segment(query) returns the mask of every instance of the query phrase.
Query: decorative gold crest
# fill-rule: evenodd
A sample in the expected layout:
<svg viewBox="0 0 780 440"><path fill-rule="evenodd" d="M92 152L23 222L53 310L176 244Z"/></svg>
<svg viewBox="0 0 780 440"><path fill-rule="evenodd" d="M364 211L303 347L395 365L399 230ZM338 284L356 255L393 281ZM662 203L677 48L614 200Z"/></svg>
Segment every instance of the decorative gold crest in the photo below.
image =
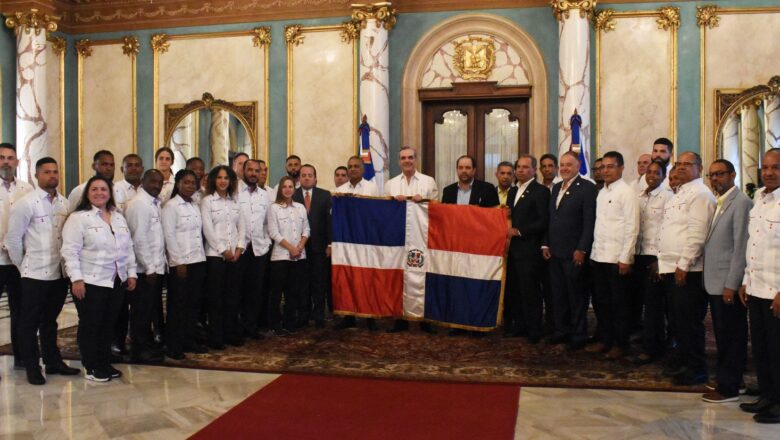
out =
<svg viewBox="0 0 780 440"><path fill-rule="evenodd" d="M123 54L132 57L136 56L139 52L140 46L139 40L133 36L126 36L122 38L123 43L122 46Z"/></svg>
<svg viewBox="0 0 780 440"><path fill-rule="evenodd" d="M470 36L466 39L455 43L455 52L453 62L460 76L465 80L470 80L474 79L485 80L490 76L495 63L495 43L492 38L486 37Z"/></svg>
<svg viewBox="0 0 780 440"><path fill-rule="evenodd" d="M51 47L54 53L59 56L63 55L66 51L67 45L65 38L57 36L50 36L46 39L51 45Z"/></svg>
<svg viewBox="0 0 780 440"><path fill-rule="evenodd" d="M359 38L360 34L360 22L354 21L347 21L342 24L342 30L340 34L342 42L349 43Z"/></svg>
<svg viewBox="0 0 780 440"><path fill-rule="evenodd" d="M170 45L169 38L167 34L162 33L160 34L156 34L151 37L150 44L152 48L153 52L161 54L167 52Z"/></svg>
<svg viewBox="0 0 780 440"><path fill-rule="evenodd" d="M264 27L258 27L253 29L252 31L254 35L252 39L253 43L255 47L268 47L271 43L271 28L268 26Z"/></svg>
<svg viewBox="0 0 780 440"><path fill-rule="evenodd" d="M656 21L659 29L663 30L676 29L680 27L680 9L676 7L666 6L658 9L660 16Z"/></svg>
<svg viewBox="0 0 780 440"><path fill-rule="evenodd" d="M704 6L697 6L697 25L700 27L706 27L711 29L716 27L719 25L720 19L718 15L718 6L714 5L708 5Z"/></svg>

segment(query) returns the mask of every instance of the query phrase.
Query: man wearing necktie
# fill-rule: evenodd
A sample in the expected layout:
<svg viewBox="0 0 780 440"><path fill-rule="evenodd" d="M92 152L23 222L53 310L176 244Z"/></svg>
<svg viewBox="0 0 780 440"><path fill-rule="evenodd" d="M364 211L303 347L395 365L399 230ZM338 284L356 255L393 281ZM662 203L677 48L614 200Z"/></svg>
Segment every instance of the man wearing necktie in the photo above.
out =
<svg viewBox="0 0 780 440"><path fill-rule="evenodd" d="M324 328L326 283L328 266L327 259L330 254L331 232L331 193L326 190L316 187L317 181L316 170L313 165L305 164L300 169L300 188L296 189L292 199L296 202L302 203L306 209L311 233L306 245L307 274L299 274L307 281L306 286L303 290L305 292L298 311L298 326L307 326L309 319L313 320L318 328Z"/></svg>

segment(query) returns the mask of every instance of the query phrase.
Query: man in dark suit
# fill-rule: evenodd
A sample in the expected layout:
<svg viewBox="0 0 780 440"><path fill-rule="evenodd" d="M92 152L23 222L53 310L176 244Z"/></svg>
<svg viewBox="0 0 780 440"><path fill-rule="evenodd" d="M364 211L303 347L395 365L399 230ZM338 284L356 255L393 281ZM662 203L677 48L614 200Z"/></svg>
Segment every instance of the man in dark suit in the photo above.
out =
<svg viewBox="0 0 780 440"><path fill-rule="evenodd" d="M494 187L489 183L475 179L476 167L476 162L471 156L463 155L456 162L458 181L444 188L442 198L442 203L454 204L473 205L484 207L494 207L499 205L498 195Z"/></svg>
<svg viewBox="0 0 780 440"><path fill-rule="evenodd" d="M593 183L579 176L580 160L576 153L569 151L560 157L560 173L563 180L553 187L549 205L549 225L542 249L544 258L549 261L554 305L555 331L548 342L555 344L570 342L570 349L577 350L583 348L587 340L587 319L588 297L584 285L583 273L586 267L586 256L591 250L595 223L597 190Z"/></svg>
<svg viewBox="0 0 780 440"><path fill-rule="evenodd" d="M511 238L509 250L509 270L513 271L514 281L508 300L510 321L510 334L517 336L525 333L531 343L539 342L542 335L542 318L543 308L540 273L542 264L541 245L548 227L550 194L548 189L536 181L537 160L533 155L523 154L515 162L515 176L517 180L517 186L510 189L507 200L511 215L511 225L507 234Z"/></svg>
<svg viewBox="0 0 780 440"><path fill-rule="evenodd" d="M313 319L317 328L324 328L326 283L328 266L326 261L330 254L331 234L331 192L316 187L317 182L316 171L313 165L306 164L300 168L300 181L301 187L296 190L293 196L294 201L302 204L306 207L310 229L310 236L306 244L306 260L308 264L307 274L299 274L307 280L307 287L298 314L299 325L307 326L309 319Z"/></svg>

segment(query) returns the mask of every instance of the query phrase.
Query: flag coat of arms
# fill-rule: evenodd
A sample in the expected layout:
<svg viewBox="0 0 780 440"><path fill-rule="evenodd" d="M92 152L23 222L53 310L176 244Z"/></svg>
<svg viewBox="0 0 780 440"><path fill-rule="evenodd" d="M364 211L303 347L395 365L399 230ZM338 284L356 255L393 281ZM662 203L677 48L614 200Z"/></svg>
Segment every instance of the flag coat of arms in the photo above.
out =
<svg viewBox="0 0 780 440"><path fill-rule="evenodd" d="M333 239L332 248L332 279L334 311L340 314L370 317L403 317L407 319L439 322L452 327L477 330L489 330L499 326L504 282L504 259L506 244L506 216L500 209L432 203L419 203L373 198L336 196L332 208Z"/></svg>

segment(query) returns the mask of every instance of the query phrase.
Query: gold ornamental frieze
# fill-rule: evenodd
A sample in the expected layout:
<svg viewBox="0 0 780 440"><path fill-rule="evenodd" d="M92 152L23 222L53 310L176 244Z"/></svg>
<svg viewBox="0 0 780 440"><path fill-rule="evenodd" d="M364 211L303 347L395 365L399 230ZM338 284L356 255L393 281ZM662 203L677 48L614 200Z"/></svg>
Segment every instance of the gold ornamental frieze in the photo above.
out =
<svg viewBox="0 0 780 440"><path fill-rule="evenodd" d="M598 0L551 0L550 3L556 20L561 21L570 18L570 11L574 10L578 10L581 18L586 18L591 16L595 9Z"/></svg>
<svg viewBox="0 0 780 440"><path fill-rule="evenodd" d="M57 36L48 36L47 39L54 53L59 56L63 55L66 51L67 45L65 38Z"/></svg>
<svg viewBox="0 0 780 440"><path fill-rule="evenodd" d="M392 6L390 2L382 2L371 4L352 4L352 21L358 23L361 29L366 28L367 20L374 19L388 31L394 27L397 21L396 10Z"/></svg>
<svg viewBox="0 0 780 440"><path fill-rule="evenodd" d="M680 15L680 9L677 7L666 6L658 9L659 17L656 21L658 25L658 29L665 30L673 29L677 29L681 26Z"/></svg>
<svg viewBox="0 0 780 440"><path fill-rule="evenodd" d="M455 49L453 60L454 65L460 76L465 80L485 80L489 78L495 64L496 52L495 41L490 37L470 36L463 40L454 43Z"/></svg>
<svg viewBox="0 0 780 440"><path fill-rule="evenodd" d="M92 50L91 43L89 39L83 39L75 42L75 48L77 53L79 57L83 58L87 58L92 55Z"/></svg>
<svg viewBox="0 0 780 440"><path fill-rule="evenodd" d="M48 33L56 31L58 27L56 21L61 18L57 16L51 16L47 14L40 13L38 9L33 8L26 12L17 12L6 15L5 23L7 27L14 30L15 36L22 32L29 33L34 30L35 35L39 35L42 29Z"/></svg>
<svg viewBox="0 0 780 440"><path fill-rule="evenodd" d="M594 15L593 20L594 30L599 31L608 32L615 29L616 23L614 16L615 12L613 9L605 9L597 11Z"/></svg>
<svg viewBox="0 0 780 440"><path fill-rule="evenodd" d="M350 20L343 23L342 28L340 35L341 37L341 41L345 43L349 43L353 41L358 39L360 35L360 22Z"/></svg>

